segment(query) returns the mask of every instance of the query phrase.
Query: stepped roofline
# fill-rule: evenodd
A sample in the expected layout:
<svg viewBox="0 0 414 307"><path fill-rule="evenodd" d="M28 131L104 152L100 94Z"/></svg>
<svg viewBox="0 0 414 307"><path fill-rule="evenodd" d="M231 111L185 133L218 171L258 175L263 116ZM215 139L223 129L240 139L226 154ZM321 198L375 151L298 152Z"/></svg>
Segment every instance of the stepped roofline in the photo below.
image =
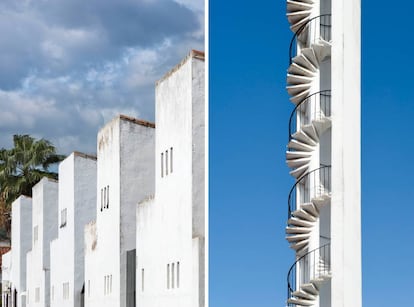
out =
<svg viewBox="0 0 414 307"><path fill-rule="evenodd" d="M189 53L180 63L175 66L170 70L162 77L157 81L156 81L155 85L157 86L170 76L185 64L189 59L193 58L198 59L204 61L205 59L205 53L202 51L192 49Z"/></svg>

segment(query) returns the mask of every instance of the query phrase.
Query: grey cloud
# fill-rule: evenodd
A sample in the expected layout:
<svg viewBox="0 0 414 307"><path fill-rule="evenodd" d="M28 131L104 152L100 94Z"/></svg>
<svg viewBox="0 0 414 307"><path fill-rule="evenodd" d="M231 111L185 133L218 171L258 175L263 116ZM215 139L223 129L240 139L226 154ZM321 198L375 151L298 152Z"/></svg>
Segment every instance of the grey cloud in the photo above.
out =
<svg viewBox="0 0 414 307"><path fill-rule="evenodd" d="M203 14L200 10L202 1L176 0L120 0L108 1L88 0L28 0L22 1L2 0L0 7L0 147L10 146L13 133L25 133L49 139L65 154L75 150L95 153L96 133L104 124L117 114L122 113L150 120L154 119L154 82L182 59L192 49L203 49Z"/></svg>

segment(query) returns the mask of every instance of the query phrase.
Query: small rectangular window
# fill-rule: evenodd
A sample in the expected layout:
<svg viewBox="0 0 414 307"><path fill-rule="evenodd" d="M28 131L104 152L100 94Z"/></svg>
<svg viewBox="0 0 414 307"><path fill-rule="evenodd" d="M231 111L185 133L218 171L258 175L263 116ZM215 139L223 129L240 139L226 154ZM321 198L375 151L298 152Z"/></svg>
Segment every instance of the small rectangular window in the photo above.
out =
<svg viewBox="0 0 414 307"><path fill-rule="evenodd" d="M33 230L33 238L35 244L38 240L38 226L35 226Z"/></svg>
<svg viewBox="0 0 414 307"><path fill-rule="evenodd" d="M35 302L39 302L40 300L40 289L38 286L35 290Z"/></svg>
<svg viewBox="0 0 414 307"><path fill-rule="evenodd" d="M165 154L161 153L161 167L160 165L161 169L161 177L165 176L164 175L164 155Z"/></svg>
<svg viewBox="0 0 414 307"><path fill-rule="evenodd" d="M69 282L65 282L64 284L63 282L63 300L68 300L69 298Z"/></svg>
<svg viewBox="0 0 414 307"><path fill-rule="evenodd" d="M171 265L167 264L167 289L171 288L170 287L170 266Z"/></svg>
<svg viewBox="0 0 414 307"><path fill-rule="evenodd" d="M66 208L62 210L61 213L61 222L60 226L61 228L66 226L67 220L67 208Z"/></svg>
<svg viewBox="0 0 414 307"><path fill-rule="evenodd" d="M165 165L166 170L166 174L167 176L169 172L168 167L168 150L166 150L165 153L165 161L166 167Z"/></svg>
<svg viewBox="0 0 414 307"><path fill-rule="evenodd" d="M106 197L107 199L107 189L108 188L104 187L104 209L106 206L106 201L107 203Z"/></svg>
<svg viewBox="0 0 414 307"><path fill-rule="evenodd" d="M143 293L144 291L144 270L142 267L141 274L141 289Z"/></svg>
<svg viewBox="0 0 414 307"><path fill-rule="evenodd" d="M176 281L177 288L179 288L180 282L180 262L177 262L177 283Z"/></svg>
<svg viewBox="0 0 414 307"><path fill-rule="evenodd" d="M109 208L109 184L107 187L107 197L106 208Z"/></svg>
<svg viewBox="0 0 414 307"><path fill-rule="evenodd" d="M104 197L103 193L103 189L101 189L101 211L103 211L103 199Z"/></svg>
<svg viewBox="0 0 414 307"><path fill-rule="evenodd" d="M170 150L170 173L173 173L173 147L171 147Z"/></svg>
<svg viewBox="0 0 414 307"><path fill-rule="evenodd" d="M171 268L171 276L172 274L171 283L172 289L174 289L174 277L175 265L176 264L172 263Z"/></svg>

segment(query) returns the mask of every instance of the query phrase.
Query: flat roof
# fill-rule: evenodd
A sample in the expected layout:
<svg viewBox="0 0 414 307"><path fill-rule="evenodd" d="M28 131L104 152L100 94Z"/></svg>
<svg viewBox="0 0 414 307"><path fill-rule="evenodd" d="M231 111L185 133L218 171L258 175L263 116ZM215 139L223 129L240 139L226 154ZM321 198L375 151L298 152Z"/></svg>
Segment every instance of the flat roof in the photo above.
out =
<svg viewBox="0 0 414 307"><path fill-rule="evenodd" d="M198 59L204 61L205 59L205 53L202 51L194 50L194 49L190 51L190 52L180 63L175 66L170 70L162 77L157 81L156 82L156 86L158 85L167 78L175 72L186 63L189 59L193 58Z"/></svg>
<svg viewBox="0 0 414 307"><path fill-rule="evenodd" d="M141 125L146 127L155 128L155 123L139 119L131 117L126 115L120 114L119 117L122 120L128 121L136 124Z"/></svg>

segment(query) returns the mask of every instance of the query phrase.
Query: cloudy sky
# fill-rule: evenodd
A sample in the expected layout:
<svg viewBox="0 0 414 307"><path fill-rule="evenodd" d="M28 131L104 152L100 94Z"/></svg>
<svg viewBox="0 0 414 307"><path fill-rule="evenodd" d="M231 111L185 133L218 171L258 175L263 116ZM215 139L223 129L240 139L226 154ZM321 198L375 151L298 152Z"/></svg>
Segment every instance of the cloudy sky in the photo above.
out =
<svg viewBox="0 0 414 307"><path fill-rule="evenodd" d="M46 0L1 0L0 5L0 147L11 147L12 135L25 133L51 140L58 148L61 153L69 153L75 150L96 153L96 133L106 122L119 113L154 121L154 82L184 57L192 49L204 50L204 0L198 0Z"/></svg>

